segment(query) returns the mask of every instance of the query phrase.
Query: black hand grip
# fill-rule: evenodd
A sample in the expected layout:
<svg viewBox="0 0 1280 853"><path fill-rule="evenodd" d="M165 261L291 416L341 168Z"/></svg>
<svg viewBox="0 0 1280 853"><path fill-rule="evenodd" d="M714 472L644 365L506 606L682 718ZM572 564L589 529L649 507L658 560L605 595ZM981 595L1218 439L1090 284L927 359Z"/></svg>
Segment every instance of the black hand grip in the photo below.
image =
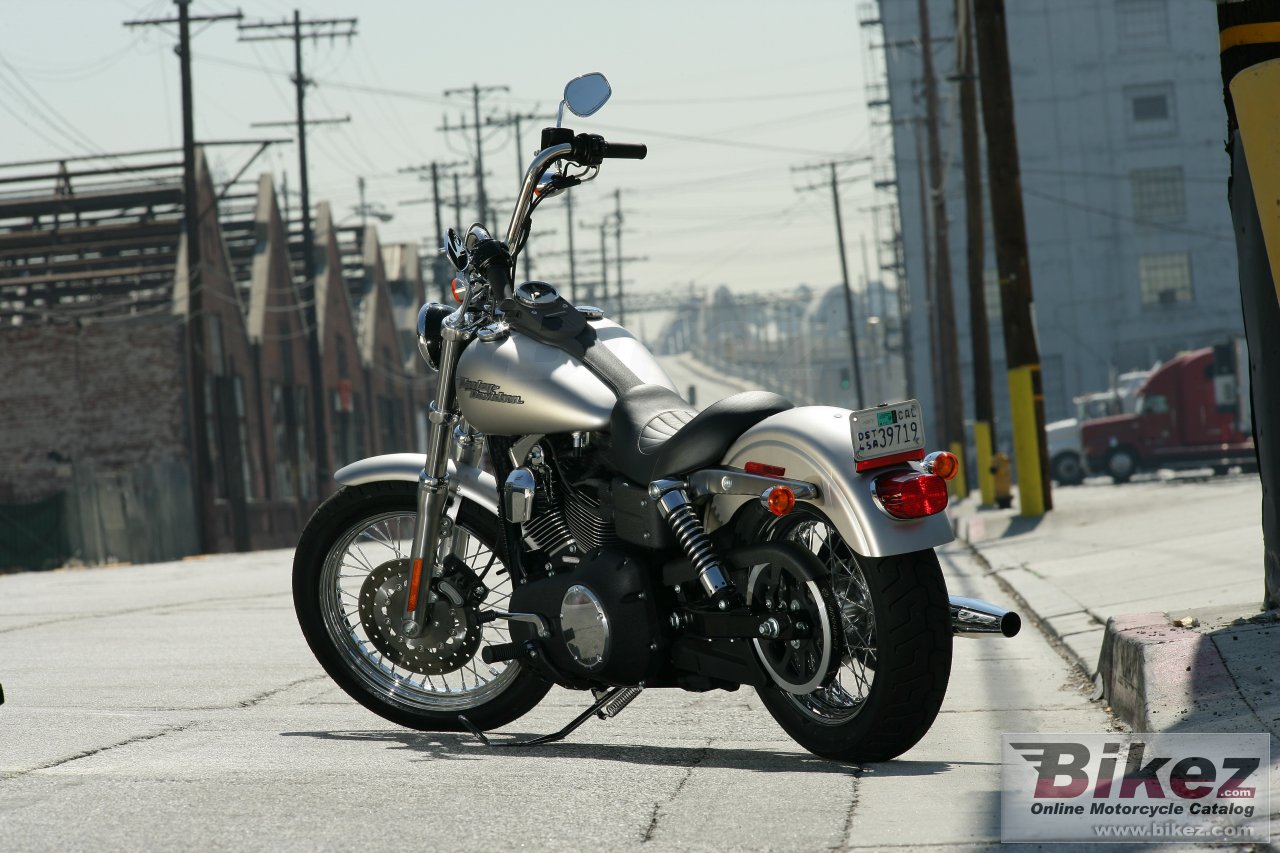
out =
<svg viewBox="0 0 1280 853"><path fill-rule="evenodd" d="M631 159L644 159L647 155L647 145L643 144L621 143L613 143L605 142L602 158Z"/></svg>

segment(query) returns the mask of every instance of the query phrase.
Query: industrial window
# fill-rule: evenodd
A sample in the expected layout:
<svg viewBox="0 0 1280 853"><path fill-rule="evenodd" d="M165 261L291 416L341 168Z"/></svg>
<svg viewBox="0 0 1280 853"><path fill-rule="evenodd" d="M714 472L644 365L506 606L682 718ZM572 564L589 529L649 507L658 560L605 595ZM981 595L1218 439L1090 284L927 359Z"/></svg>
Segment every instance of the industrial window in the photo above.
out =
<svg viewBox="0 0 1280 853"><path fill-rule="evenodd" d="M1002 324L1002 310L1000 298L998 270L989 268L984 271L984 292L985 308L989 325L998 326Z"/></svg>
<svg viewBox="0 0 1280 853"><path fill-rule="evenodd" d="M1117 35L1120 49L1126 51L1138 48L1164 47L1168 45L1170 32L1167 0L1116 0Z"/></svg>
<svg viewBox="0 0 1280 853"><path fill-rule="evenodd" d="M1188 253L1168 253L1140 256L1139 261L1139 279L1143 305L1163 305L1181 303L1192 301L1192 291L1190 265L1190 257Z"/></svg>
<svg viewBox="0 0 1280 853"><path fill-rule="evenodd" d="M1160 84L1126 87L1123 91L1126 108L1127 127L1130 135L1135 137L1169 135L1176 131L1176 117L1174 113L1173 88L1169 82Z"/></svg>
<svg viewBox="0 0 1280 853"><path fill-rule="evenodd" d="M1130 174L1134 214L1139 219L1165 222L1184 219L1185 208L1183 170L1180 166L1132 170Z"/></svg>
<svg viewBox="0 0 1280 853"><path fill-rule="evenodd" d="M291 401L286 398L286 388L278 384L273 384L271 394L271 407L272 429L275 452L275 498L290 499L294 497L293 476L291 469L294 460L290 459L290 443L289 426Z"/></svg>
<svg viewBox="0 0 1280 853"><path fill-rule="evenodd" d="M238 375L233 375L231 379L236 421L237 437L240 449L241 472L245 498L251 500L258 498L257 480L253 473L251 465L250 455L252 448L248 438L247 416L242 378Z"/></svg>

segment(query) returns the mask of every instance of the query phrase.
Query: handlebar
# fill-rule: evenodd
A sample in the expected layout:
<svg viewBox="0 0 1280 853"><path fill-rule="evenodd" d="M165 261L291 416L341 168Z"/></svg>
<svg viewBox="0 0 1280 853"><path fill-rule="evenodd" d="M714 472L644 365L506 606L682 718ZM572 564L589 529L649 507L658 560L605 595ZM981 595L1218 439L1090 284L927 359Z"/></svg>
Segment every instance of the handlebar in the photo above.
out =
<svg viewBox="0 0 1280 853"><path fill-rule="evenodd" d="M647 155L647 145L630 143L614 143L604 142L603 158L608 159L612 158L621 159L644 159Z"/></svg>

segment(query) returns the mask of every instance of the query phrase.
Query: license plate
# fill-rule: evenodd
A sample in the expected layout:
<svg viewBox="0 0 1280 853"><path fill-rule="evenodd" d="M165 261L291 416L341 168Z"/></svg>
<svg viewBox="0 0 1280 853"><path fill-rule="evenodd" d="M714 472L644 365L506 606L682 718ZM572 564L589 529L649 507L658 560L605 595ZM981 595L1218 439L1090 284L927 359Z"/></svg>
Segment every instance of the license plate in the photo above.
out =
<svg viewBox="0 0 1280 853"><path fill-rule="evenodd" d="M920 403L915 399L853 412L850 418L850 426L854 449L854 461L864 461L922 449L926 446Z"/></svg>

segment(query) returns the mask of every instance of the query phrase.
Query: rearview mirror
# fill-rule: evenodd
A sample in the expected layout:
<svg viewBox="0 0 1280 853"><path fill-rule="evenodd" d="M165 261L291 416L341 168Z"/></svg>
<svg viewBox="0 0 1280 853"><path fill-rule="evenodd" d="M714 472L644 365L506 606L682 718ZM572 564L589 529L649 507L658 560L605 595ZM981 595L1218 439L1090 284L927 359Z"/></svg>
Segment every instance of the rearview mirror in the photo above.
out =
<svg viewBox="0 0 1280 853"><path fill-rule="evenodd" d="M563 110L567 106L570 111L579 117L587 117L599 111L611 96L611 88L605 76L597 71L573 79L566 84L557 117L557 127L560 126Z"/></svg>

